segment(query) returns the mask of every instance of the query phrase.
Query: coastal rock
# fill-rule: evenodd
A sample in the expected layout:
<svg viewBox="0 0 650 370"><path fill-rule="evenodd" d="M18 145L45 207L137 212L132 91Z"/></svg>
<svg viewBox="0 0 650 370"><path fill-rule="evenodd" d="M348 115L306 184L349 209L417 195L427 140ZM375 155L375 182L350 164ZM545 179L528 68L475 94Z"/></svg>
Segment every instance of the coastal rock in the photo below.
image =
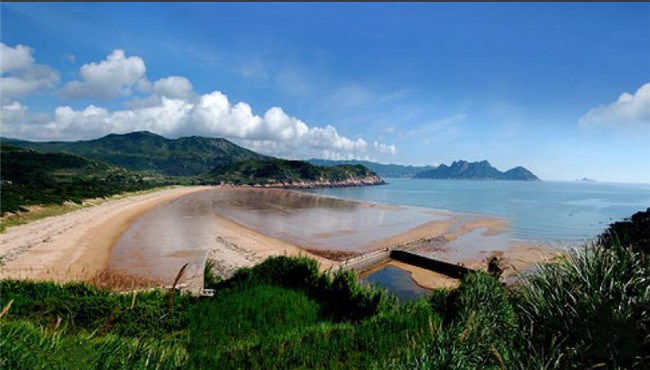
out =
<svg viewBox="0 0 650 370"><path fill-rule="evenodd" d="M386 184L386 182L378 176L368 176L359 178L353 177L340 181L333 181L327 180L313 181L281 182L261 184L256 184L254 187L291 189L302 189L325 188L350 187L381 185Z"/></svg>

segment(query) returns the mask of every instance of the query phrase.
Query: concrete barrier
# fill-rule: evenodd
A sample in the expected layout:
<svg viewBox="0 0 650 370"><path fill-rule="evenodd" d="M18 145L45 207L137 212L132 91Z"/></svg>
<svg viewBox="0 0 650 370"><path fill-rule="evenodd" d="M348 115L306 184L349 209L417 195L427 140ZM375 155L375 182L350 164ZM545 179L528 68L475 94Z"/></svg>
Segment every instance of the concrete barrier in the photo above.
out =
<svg viewBox="0 0 650 370"><path fill-rule="evenodd" d="M473 270L466 267L415 254L408 251L397 249L393 249L390 254L390 258L412 265L416 266L449 276L450 277L460 279Z"/></svg>

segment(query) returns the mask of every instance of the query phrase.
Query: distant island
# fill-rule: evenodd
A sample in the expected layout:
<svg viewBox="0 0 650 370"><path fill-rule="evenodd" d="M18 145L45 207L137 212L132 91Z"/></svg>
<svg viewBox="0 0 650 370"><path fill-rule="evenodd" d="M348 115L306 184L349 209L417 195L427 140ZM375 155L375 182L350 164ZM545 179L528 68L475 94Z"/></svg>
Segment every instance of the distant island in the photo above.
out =
<svg viewBox="0 0 650 370"><path fill-rule="evenodd" d="M453 162L450 166L443 164L434 169L424 171L420 172L412 177L416 179L454 179L477 180L505 180L528 181L537 181L540 179L530 171L523 167L519 166L503 172L491 166L487 160L476 162L469 162L462 160Z"/></svg>
<svg viewBox="0 0 650 370"><path fill-rule="evenodd" d="M584 177L580 179L575 180L578 182L598 182L594 179L588 178L586 177Z"/></svg>
<svg viewBox="0 0 650 370"><path fill-rule="evenodd" d="M435 169L437 167L432 165L424 166L405 165L393 164L384 164L362 160L338 160L316 159L311 159L307 161L313 165L322 166L353 165L361 165L371 170L381 177L384 178L410 178L423 171Z"/></svg>
<svg viewBox="0 0 650 370"><path fill-rule="evenodd" d="M437 167L432 165L422 166L391 164L383 164L369 161L357 160L339 160L311 159L307 161L313 165L324 166L355 165L361 165L371 170L381 177L386 178L447 179L488 180L505 180L528 181L536 181L540 179L530 171L523 167L519 166L511 169L505 172L502 172L491 166L487 160L479 162L469 162L462 160L453 162L451 166L441 165Z"/></svg>

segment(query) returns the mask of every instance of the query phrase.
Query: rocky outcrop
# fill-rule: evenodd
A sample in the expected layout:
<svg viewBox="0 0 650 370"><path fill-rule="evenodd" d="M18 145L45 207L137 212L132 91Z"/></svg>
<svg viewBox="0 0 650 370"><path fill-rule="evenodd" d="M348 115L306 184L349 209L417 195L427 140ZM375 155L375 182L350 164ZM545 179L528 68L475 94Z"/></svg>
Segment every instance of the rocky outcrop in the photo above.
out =
<svg viewBox="0 0 650 370"><path fill-rule="evenodd" d="M345 180L337 181L324 180L320 181L308 181L286 182L276 182L252 185L252 187L261 188L301 189L326 188L349 187L367 186L376 185L382 185L387 183L378 176L367 176L365 177L351 177Z"/></svg>

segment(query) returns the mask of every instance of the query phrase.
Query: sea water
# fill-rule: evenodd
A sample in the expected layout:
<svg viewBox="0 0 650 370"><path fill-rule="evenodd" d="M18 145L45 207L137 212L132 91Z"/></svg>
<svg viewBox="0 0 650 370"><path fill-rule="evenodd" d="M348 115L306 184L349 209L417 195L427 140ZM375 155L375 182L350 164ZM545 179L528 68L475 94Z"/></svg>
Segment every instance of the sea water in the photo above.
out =
<svg viewBox="0 0 650 370"><path fill-rule="evenodd" d="M628 218L636 212L650 208L650 185L579 182L560 182L540 181L530 182L508 181L479 181L408 179L386 179L388 185L346 188L312 189L308 192L353 200L440 209L456 212L465 212L505 218L509 222L511 235L515 239L538 241L573 243L593 238L605 230L610 223Z"/></svg>
<svg viewBox="0 0 650 370"><path fill-rule="evenodd" d="M112 268L166 281L172 280L181 265L189 260L199 260L208 249L214 248L219 231L213 217L222 216L264 234L302 246L354 250L363 249L366 243L400 233L427 221L437 220L441 217L425 210L438 209L502 217L511 225L508 233L485 237L480 229L457 239L449 246L462 252L470 251L476 244L482 248L494 238L496 244L507 246L507 240L576 242L595 237L605 229L609 223L623 219L650 206L650 185L626 185L589 183L474 181L389 179L387 185L349 188L316 189L308 191L330 197L310 197L297 192L224 190L194 193L155 208L134 221L114 246L110 259ZM399 283L407 273L380 270L379 275L366 277L366 281L383 282L413 291L409 284ZM338 200L331 197L379 204L375 207ZM385 207L380 204L389 204L408 207ZM386 286L393 291L400 290L393 286Z"/></svg>
<svg viewBox="0 0 650 370"><path fill-rule="evenodd" d="M615 184L576 182L547 182L479 181L404 179L387 179L388 185L366 187L314 189L308 191L313 193L353 200L441 209L457 212L465 212L505 218L510 226L510 233L491 236L495 238L512 238L530 241L558 242L565 245L579 243L593 238L602 233L610 223L628 218L634 213L650 207L650 185ZM367 276L362 280L386 289L403 301L427 293L408 278L408 273L397 268L382 269ZM457 249L483 244L487 241L484 235L479 242L476 238L481 230L476 230L455 241ZM502 245L507 245L507 241L502 241Z"/></svg>

